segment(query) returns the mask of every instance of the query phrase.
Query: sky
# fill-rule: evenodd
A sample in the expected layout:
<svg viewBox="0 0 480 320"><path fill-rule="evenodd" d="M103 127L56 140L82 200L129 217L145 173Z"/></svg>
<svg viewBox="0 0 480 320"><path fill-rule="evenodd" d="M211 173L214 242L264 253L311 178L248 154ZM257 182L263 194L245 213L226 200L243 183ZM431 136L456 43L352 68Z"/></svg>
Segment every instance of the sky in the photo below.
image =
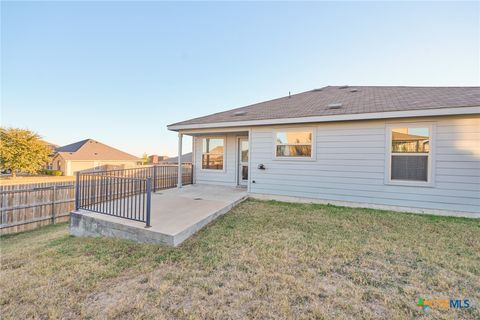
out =
<svg viewBox="0 0 480 320"><path fill-rule="evenodd" d="M106 2L13 2L1 1L1 125L34 130L49 142L63 146L89 137L138 156L144 153L175 156L177 149L177 133L168 131L166 125L188 119L234 108L328 85L379 85L476 86L480 85L480 2L291 2ZM188 137L184 142L184 152L191 151L191 141Z"/></svg>

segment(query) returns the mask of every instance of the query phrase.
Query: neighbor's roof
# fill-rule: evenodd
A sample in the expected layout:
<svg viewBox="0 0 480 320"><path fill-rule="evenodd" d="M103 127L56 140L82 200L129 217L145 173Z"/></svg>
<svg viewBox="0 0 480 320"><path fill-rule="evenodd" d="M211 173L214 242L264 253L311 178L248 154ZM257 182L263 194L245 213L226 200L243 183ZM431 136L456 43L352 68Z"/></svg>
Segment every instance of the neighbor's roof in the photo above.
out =
<svg viewBox="0 0 480 320"><path fill-rule="evenodd" d="M137 157L104 144L92 139L86 139L84 140L67 145L58 148L57 147L55 151L65 159L68 160L140 160Z"/></svg>
<svg viewBox="0 0 480 320"><path fill-rule="evenodd" d="M191 163L193 158L192 156L192 152L188 152L190 153L183 154L182 157L182 163ZM178 163L178 157L173 157L165 160L161 160L160 163L163 164L174 164Z"/></svg>
<svg viewBox="0 0 480 320"><path fill-rule="evenodd" d="M205 116L169 125L169 129L174 130L186 125L195 127L191 125L218 123L230 123L248 121L280 119L359 114L405 111L468 107L480 106L480 87L416 87L394 86L329 86L322 88L251 105Z"/></svg>
<svg viewBox="0 0 480 320"><path fill-rule="evenodd" d="M427 136L422 136L409 134L398 132L397 132L393 130L392 135L394 141L412 141L427 140L430 138Z"/></svg>

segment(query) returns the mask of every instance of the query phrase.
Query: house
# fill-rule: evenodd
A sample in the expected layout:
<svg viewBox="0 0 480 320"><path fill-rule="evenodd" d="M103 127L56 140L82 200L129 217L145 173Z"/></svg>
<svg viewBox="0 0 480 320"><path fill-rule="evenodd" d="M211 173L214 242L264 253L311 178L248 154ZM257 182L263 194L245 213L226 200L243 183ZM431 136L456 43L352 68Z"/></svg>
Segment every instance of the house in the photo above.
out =
<svg viewBox="0 0 480 320"><path fill-rule="evenodd" d="M52 169L62 171L65 176L73 176L77 171L110 169L117 168L127 168L134 167L141 163L141 159L92 139L86 139L70 144L55 149L56 153L53 159Z"/></svg>
<svg viewBox="0 0 480 320"><path fill-rule="evenodd" d="M179 151L181 155L183 134L193 136L194 183L245 187L251 197L292 201L304 201L427 213L480 216L480 87L327 86L326 87L172 124L167 128L179 133Z"/></svg>
<svg viewBox="0 0 480 320"><path fill-rule="evenodd" d="M55 155L55 151L59 146L55 144L51 143L47 141L42 140L43 143L48 147L50 152L49 155L49 161L45 163L44 168L44 169L51 170L53 165L53 163L52 161Z"/></svg>
<svg viewBox="0 0 480 320"><path fill-rule="evenodd" d="M192 162L192 152L190 152L182 155L182 163L185 164L191 164ZM168 158L159 162L161 164L178 164L178 156L176 157Z"/></svg>
<svg viewBox="0 0 480 320"><path fill-rule="evenodd" d="M159 164L159 163L168 159L168 156L152 155L151 154L148 158L148 163L151 164Z"/></svg>

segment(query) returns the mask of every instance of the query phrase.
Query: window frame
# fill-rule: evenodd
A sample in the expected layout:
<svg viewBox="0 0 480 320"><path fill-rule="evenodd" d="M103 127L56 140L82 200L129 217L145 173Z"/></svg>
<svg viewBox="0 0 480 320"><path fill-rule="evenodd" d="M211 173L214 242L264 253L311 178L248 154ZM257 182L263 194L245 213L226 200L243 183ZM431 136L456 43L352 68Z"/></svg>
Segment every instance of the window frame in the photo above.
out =
<svg viewBox="0 0 480 320"><path fill-rule="evenodd" d="M435 175L435 147L436 127L434 122L418 122L404 122L386 123L386 142L385 175L385 184L392 185L407 186L430 187L434 187L435 183L434 179ZM391 174L392 168L391 164L392 160L392 130L396 128L428 128L429 132L429 153L397 153L393 152L393 155L407 156L412 155L427 155L427 181L404 180L396 179L391 179Z"/></svg>
<svg viewBox="0 0 480 320"><path fill-rule="evenodd" d="M203 136L199 137L200 139L200 166L199 166L201 171L205 172L220 173L224 173L226 170L226 155L227 141L227 137L225 136L214 135L211 135L207 136ZM203 166L203 141L206 139L223 139L224 144L223 147L223 164L222 169L204 169Z"/></svg>
<svg viewBox="0 0 480 320"><path fill-rule="evenodd" d="M283 127L281 128L276 128L273 132L273 160L284 161L316 161L316 127ZM311 149L311 157L293 157L277 156L277 134L281 132L309 132L312 134Z"/></svg>

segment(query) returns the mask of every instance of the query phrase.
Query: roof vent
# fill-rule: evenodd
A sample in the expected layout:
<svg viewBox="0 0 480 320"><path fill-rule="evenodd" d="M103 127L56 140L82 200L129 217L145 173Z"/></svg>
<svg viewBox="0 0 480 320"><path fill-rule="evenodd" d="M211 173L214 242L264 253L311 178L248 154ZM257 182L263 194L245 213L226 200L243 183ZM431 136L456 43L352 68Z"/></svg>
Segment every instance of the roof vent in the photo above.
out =
<svg viewBox="0 0 480 320"><path fill-rule="evenodd" d="M233 116L241 116L246 115L247 112L245 111L237 111L235 112L234 112Z"/></svg>
<svg viewBox="0 0 480 320"><path fill-rule="evenodd" d="M315 88L317 89L313 89L312 92L315 92L322 91L322 88Z"/></svg>
<svg viewBox="0 0 480 320"><path fill-rule="evenodd" d="M340 86L339 89L345 89L349 87L348 85L342 85L344 86Z"/></svg>
<svg viewBox="0 0 480 320"><path fill-rule="evenodd" d="M357 91L359 90L354 88L349 91L351 92L359 92Z"/></svg>
<svg viewBox="0 0 480 320"><path fill-rule="evenodd" d="M342 108L342 104L340 103L331 103L333 104L328 104L328 109L338 109Z"/></svg>

